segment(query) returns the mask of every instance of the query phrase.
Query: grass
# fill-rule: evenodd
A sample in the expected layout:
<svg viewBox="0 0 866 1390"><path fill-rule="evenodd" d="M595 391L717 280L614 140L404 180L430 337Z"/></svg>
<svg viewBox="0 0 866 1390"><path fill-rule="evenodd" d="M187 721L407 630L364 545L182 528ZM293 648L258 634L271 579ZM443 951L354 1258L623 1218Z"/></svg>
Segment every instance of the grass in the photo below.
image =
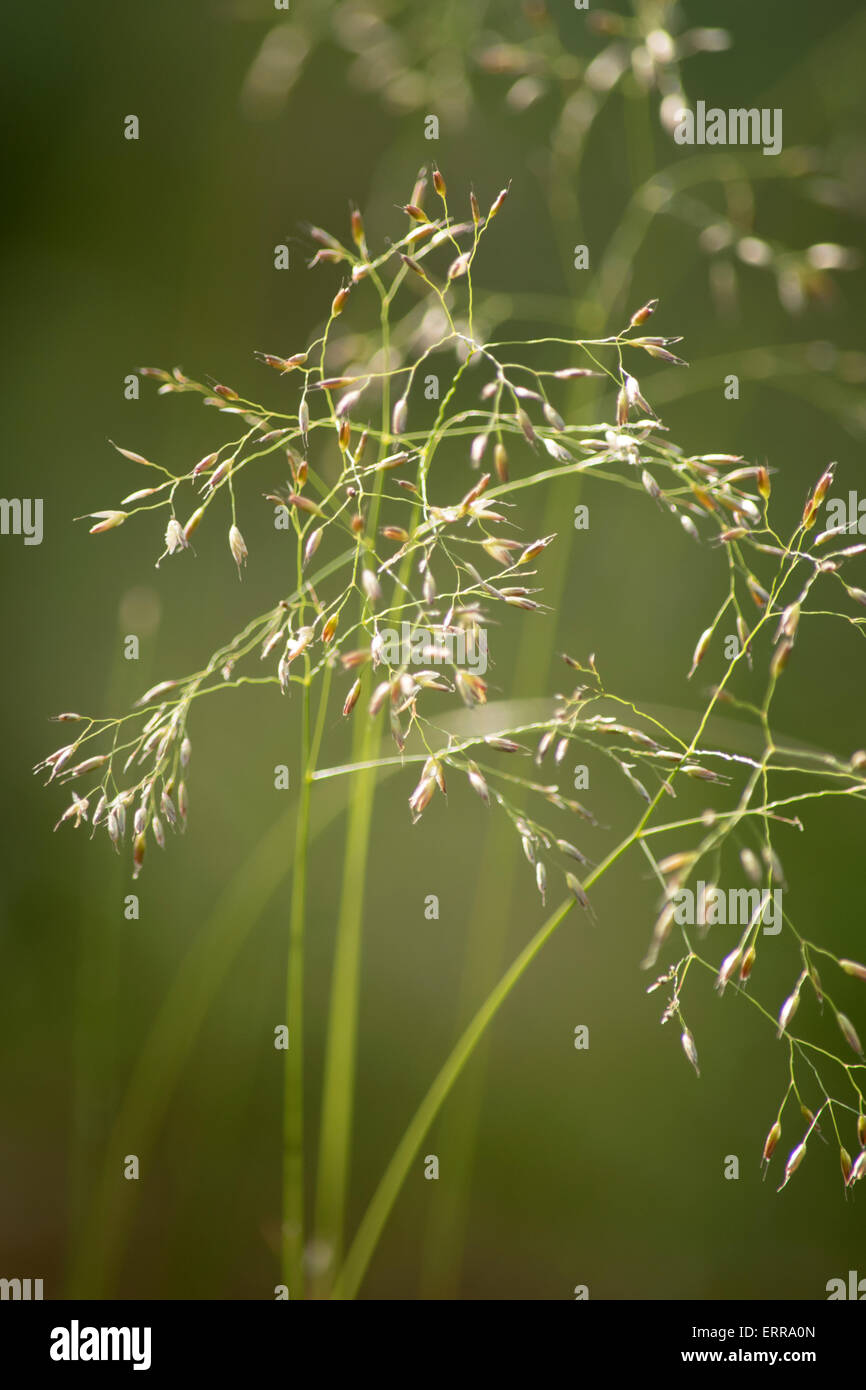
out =
<svg viewBox="0 0 866 1390"><path fill-rule="evenodd" d="M835 1131L846 1188L863 1174L855 1154L864 1134L861 1047L853 1022L832 1002L816 966L821 958L855 979L863 969L801 934L786 910L784 935L792 956L792 992L769 1007L749 992L762 947L758 918L746 920L736 950L715 961L675 917L674 901L700 877L713 884L741 874L771 891L785 880L774 837L813 799L866 795L865 759L786 747L773 730L772 705L802 624L832 617L863 637L865 593L845 578L859 551L816 527L832 472L824 468L796 529L784 541L770 518L770 474L740 458L689 452L672 444L635 375L656 360L677 368L676 338L654 333L651 304L629 318L626 303L638 250L660 215L716 230L720 259L735 260L748 232L737 195L750 182L803 172L786 157L698 156L656 174L643 119L631 122L633 193L572 331L511 339L513 307L477 289L476 261L508 190L482 212L473 194L461 218L453 216L442 176L417 182L396 239L372 256L358 212L345 239L311 228L315 263L340 273L321 333L291 356L260 355L294 393L294 409L272 410L223 385L204 385L175 370L149 369L161 393L196 396L236 430L221 448L181 474L121 448L150 485L91 517L99 534L154 513L166 529L162 560L180 564L199 526L226 525L228 551L240 571L248 558L241 514L245 483L263 478L275 516L295 536L296 586L186 678L159 683L120 719L61 716L75 736L40 766L51 782L77 784L62 820L104 828L116 848L131 844L134 877L188 816L189 722L199 699L249 683L300 693L300 790L295 817L285 996L290 1035L284 1082L281 1277L293 1297L355 1297L418 1147L505 1001L575 904L590 914L593 884L638 851L658 887L658 912L644 959L667 996L662 1022L676 1019L685 1056L697 1068L700 1045L688 1020L688 979L701 970L756 1009L788 1050L788 1085L770 1134L798 1108L805 1123L782 1171L782 1187L794 1176L822 1119ZM416 821L452 778L465 779L527 858L542 900L565 895L482 1000L409 1123L352 1239L347 1239L365 887L378 778L399 768L417 775L408 806ZM525 615L518 672L547 671L551 654L536 616L559 607L568 572L567 540L555 534L565 489L583 481L620 490L725 564L728 584L696 643L692 673L718 656L732 623L739 643L687 738L607 688L592 656L566 659L577 685L539 722L501 720L482 675L440 655L455 634L474 654L492 616ZM254 864L244 868L178 978L186 989L209 952L190 1011L175 981L116 1120L114 1150L134 1128L152 1137L172 1082L243 933L279 882L288 827L282 823ZM352 777L336 934L314 1196L305 1169L304 943L315 790L323 781ZM627 784L641 808L632 826L595 866L574 841L594 812L561 791L556 770L577 751L591 753ZM107 1168L93 1208L99 1237L74 1274L76 1290L103 1289L115 1268L123 1226ZM581 74L558 67L563 127L555 131L551 198L563 227L575 225L573 145L564 139L565 111ZM829 1011L853 1060L790 1030L804 990ZM723 704L754 724L762 745L754 758L706 741L713 714ZM343 681L339 699L354 725L350 760L321 766L334 686ZM425 667L381 658L381 631L405 621L426 646ZM825 396L834 388L782 352L766 350L755 368ZM517 540L515 505L538 486L550 487L545 533ZM659 814L675 781L696 780L709 798L703 814L666 820ZM493 963L477 929L468 949L464 1004L484 989ZM461 699L476 730L456 736L436 708ZM733 691L751 666L767 671L760 699ZM656 405L681 391L673 373L646 388ZM472 1096L462 1115L464 1182L471 1159ZM791 261L788 249L763 243L769 272ZM428 406L423 388L430 371L445 381L437 402ZM721 220L712 196L718 188L734 193ZM460 1221L458 1197L447 1264L454 1264ZM552 55L550 33L530 42L536 56ZM480 364L488 389L479 394L466 367ZM396 752L381 752L383 714ZM617 313L628 323L613 336L602 331ZM626 39L639 47L644 31L628 22ZM455 488L456 460L475 466ZM561 306L534 304L550 324ZM608 92L593 86L596 112Z"/></svg>

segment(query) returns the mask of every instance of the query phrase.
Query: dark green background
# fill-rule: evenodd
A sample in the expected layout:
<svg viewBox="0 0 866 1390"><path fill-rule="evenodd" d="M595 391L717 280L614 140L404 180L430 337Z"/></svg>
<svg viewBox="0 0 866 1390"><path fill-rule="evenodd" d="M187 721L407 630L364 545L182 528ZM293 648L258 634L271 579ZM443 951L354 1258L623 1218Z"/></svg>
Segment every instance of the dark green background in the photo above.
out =
<svg viewBox="0 0 866 1390"><path fill-rule="evenodd" d="M116 502L140 481L107 440L180 465L222 441L222 423L185 399L124 401L123 377L143 364L180 365L273 401L279 388L251 354L300 350L334 287L333 275L306 272L298 225L305 219L344 233L350 200L366 209L371 242L395 233L418 166L436 156L457 199L472 181L484 203L510 178L511 198L488 241L479 279L490 288L569 299L578 276L562 252L577 241L603 250L630 190L627 123L617 95L593 137L581 183L580 226L556 227L549 208L544 159L554 96L519 116L503 104L503 82L473 75L473 103L431 149L418 111L396 114L349 80L346 54L327 41L313 53L285 108L268 121L244 118L237 98L274 13L267 4L151 3L9 6L1 18L5 117L3 495L45 498L45 538L40 548L2 537L4 786L0 1019L0 1276L44 1277L46 1296L96 1291L86 1274L67 1284L75 1256L96 1240L90 1203L125 1083L163 995L226 884L288 804L271 785L275 762L295 763L295 709L266 690L206 702L194 717L190 831L141 876L141 921L123 920L129 863L66 827L51 836L63 799L31 778L28 768L61 740L47 716L63 708L119 712L151 682L190 670L286 586L278 539L251 494L243 506L250 565L239 586L220 535L203 533L197 559L153 569L157 535L139 523L94 539L72 517ZM744 1006L699 984L687 1005L703 1066L697 1081L637 968L652 923L653 889L636 857L596 893L597 931L571 916L505 1007L492 1032L462 1265L436 1281L429 1242L452 1170L434 1130L423 1151L440 1154L442 1179L428 1184L416 1163L364 1288L371 1297L564 1298L581 1282L598 1298L822 1298L827 1279L866 1267L861 1200L843 1199L835 1146L819 1144L782 1196L761 1181L757 1158L785 1085L784 1051ZM207 1017L136 1187L121 1180L122 1154L138 1151L133 1131L112 1160L130 1231L106 1293L129 1297L269 1298L278 1275L280 1062L270 1040L281 1015L288 881L252 930ZM661 217L639 252L628 309L658 294L660 331L683 333L695 390L666 400L670 376L648 370L641 383L684 448L734 451L772 464L786 522L829 459L838 459L841 490L863 486L863 359L843 358L845 383L819 404L813 378L784 382L747 355L755 348L828 341L856 353L865 306L861 273L836 276L837 297L792 319L779 305L772 276L744 270L740 313L724 319L714 307L694 227ZM367 894L353 1222L456 1032L462 955L488 823L479 802L458 793L412 830L406 812L409 772L381 786ZM687 92L724 105L783 106L786 147L816 148L845 171L846 207L815 203L811 175L759 187L755 230L799 250L817 240L861 246L866 177L862 156L864 15L856 0L689 3L689 21L729 27L734 48L685 67ZM699 709L700 692L684 685L692 648L725 583L717 553L697 549L647 503L599 486L585 490L593 524L575 545L552 650L595 651L611 685L641 701ZM805 837L779 838L799 929L862 959L862 810L811 811ZM775 711L780 730L845 754L862 745L866 651L848 628L807 629ZM309 1102L315 1116L341 851L339 816L314 844L309 952ZM512 898L489 906L489 980L538 927L542 910L525 865ZM659 131L655 103L638 110L637 160L673 161L679 152ZM637 816L634 801L601 773L593 807L620 834ZM758 989L777 1008L796 967L770 950ZM461 38L461 7L424 5L445 54ZM568 3L551 7L567 47L595 51ZM544 662L521 696L563 688L562 668ZM494 684L512 692L509 651L519 625L502 633ZM503 34L527 30L517 3L493 7ZM141 662L121 661L124 632L143 633ZM273 271L272 246L291 240L292 271ZM513 859L520 846L497 829L489 852ZM723 400L724 373L741 372L741 401ZM591 1027L588 1054L570 1045L576 1023ZM123 115L140 116L140 141L122 139ZM424 921L423 897L440 894L441 920ZM740 1181L722 1179L726 1154L740 1155ZM837 990L862 1022L864 994ZM338 781L319 803L327 811L348 787Z"/></svg>

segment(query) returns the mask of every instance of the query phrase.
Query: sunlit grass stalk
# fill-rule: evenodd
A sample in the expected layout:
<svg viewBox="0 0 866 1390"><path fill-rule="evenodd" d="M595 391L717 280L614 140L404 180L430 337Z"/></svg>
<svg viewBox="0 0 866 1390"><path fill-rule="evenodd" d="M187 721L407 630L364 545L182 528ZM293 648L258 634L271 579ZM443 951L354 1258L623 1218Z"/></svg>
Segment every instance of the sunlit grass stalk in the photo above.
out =
<svg viewBox="0 0 866 1390"><path fill-rule="evenodd" d="M356 1234L334 1287L333 1299L352 1299L356 1295L394 1204L427 1132L485 1032L514 987L573 906L573 901L565 901L550 916L495 986L464 1031L418 1107L379 1183Z"/></svg>
<svg viewBox="0 0 866 1390"><path fill-rule="evenodd" d="M355 1090L363 910L377 774L361 773L352 787L346 835L341 898L336 930L331 991L329 1005L316 1186L314 1231L317 1249L327 1253L327 1263L315 1273L311 1285L317 1297L327 1292L342 1255L346 1204L348 1191ZM380 457L387 456L390 433L390 384L389 380L390 306L395 286L387 293L377 273L370 275L380 297L380 323L383 363ZM379 750L379 719L356 722L353 732L353 756L363 762L371 760ZM381 473L373 486L370 526L374 534L382 491Z"/></svg>
<svg viewBox="0 0 866 1390"><path fill-rule="evenodd" d="M286 998L286 1020L289 1036L284 1075L281 1257L282 1277L293 1299L303 1298L304 1204L304 936L307 894L307 877L312 783L310 777L310 689L306 685L302 696L300 766L302 770L295 832L287 961Z"/></svg>

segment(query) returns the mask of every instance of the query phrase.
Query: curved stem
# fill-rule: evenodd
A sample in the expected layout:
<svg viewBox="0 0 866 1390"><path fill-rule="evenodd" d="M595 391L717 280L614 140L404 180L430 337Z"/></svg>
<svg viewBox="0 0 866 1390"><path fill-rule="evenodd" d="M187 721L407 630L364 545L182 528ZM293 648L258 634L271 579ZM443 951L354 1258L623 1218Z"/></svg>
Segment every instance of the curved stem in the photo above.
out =
<svg viewBox="0 0 866 1390"><path fill-rule="evenodd" d="M558 907L518 956L473 1017L431 1085L402 1138L379 1184L361 1223L334 1288L332 1298L341 1300L354 1298L399 1192L426 1134L466 1063L497 1012L528 967L574 905L570 898Z"/></svg>

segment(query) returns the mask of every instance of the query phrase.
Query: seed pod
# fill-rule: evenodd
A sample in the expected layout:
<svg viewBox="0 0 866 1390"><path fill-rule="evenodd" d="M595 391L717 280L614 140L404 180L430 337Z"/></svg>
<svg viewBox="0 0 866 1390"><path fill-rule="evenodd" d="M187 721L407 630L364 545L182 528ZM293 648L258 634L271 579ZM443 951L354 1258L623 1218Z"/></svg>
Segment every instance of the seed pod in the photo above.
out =
<svg viewBox="0 0 866 1390"><path fill-rule="evenodd" d="M420 263L413 257L404 253L400 253L401 259L413 272L426 281L428 278L426 272Z"/></svg>
<svg viewBox="0 0 866 1390"><path fill-rule="evenodd" d="M555 737L555 730L550 729L543 734L539 742L535 755L535 761L537 765L540 765L544 757L551 745Z"/></svg>
<svg viewBox="0 0 866 1390"><path fill-rule="evenodd" d="M654 312L659 302L656 298L650 300L632 315L629 322L629 328L642 325Z"/></svg>
<svg viewBox="0 0 866 1390"><path fill-rule="evenodd" d="M314 630L312 626L303 626L298 631L297 636L289 641L286 650L284 659L288 665L298 657L308 646L314 635Z"/></svg>
<svg viewBox="0 0 866 1390"><path fill-rule="evenodd" d="M770 665L770 674L773 680L777 679L786 666L793 646L792 642L786 638L781 641L776 648L773 654Z"/></svg>
<svg viewBox="0 0 866 1390"><path fill-rule="evenodd" d="M481 217L480 210L475 193L471 189L470 194L470 206L473 223L476 229L480 223Z"/></svg>
<svg viewBox="0 0 866 1390"><path fill-rule="evenodd" d="M303 555L303 566L306 566L309 561L316 552L320 545L323 533L323 528L318 528L310 533L306 542Z"/></svg>
<svg viewBox="0 0 866 1390"><path fill-rule="evenodd" d="M328 644L332 641L337 629L339 620L337 614L332 614L326 621L322 629L322 639L323 643Z"/></svg>
<svg viewBox="0 0 866 1390"><path fill-rule="evenodd" d="M842 1013L836 1013L836 1022L846 1041L852 1049L859 1055L863 1056L863 1050L861 1042L855 1028L848 1017Z"/></svg>
<svg viewBox="0 0 866 1390"><path fill-rule="evenodd" d="M700 1076L698 1057L696 1046L692 1035L689 1029L685 1028L681 1036L681 1043L684 1051L688 1059L694 1068L698 1076Z"/></svg>
<svg viewBox="0 0 866 1390"><path fill-rule="evenodd" d="M197 528L203 518L205 511L205 507L203 506L195 510L188 519L183 528L183 533L184 541L188 544L191 536Z"/></svg>
<svg viewBox="0 0 866 1390"><path fill-rule="evenodd" d="M507 453L505 447L501 442L497 442L494 451L494 465L497 476L500 482L507 482L509 478Z"/></svg>
<svg viewBox="0 0 866 1390"><path fill-rule="evenodd" d="M481 461L486 450L489 436L483 433L475 436L472 442L470 452L470 457L473 464L477 466Z"/></svg>
<svg viewBox="0 0 866 1390"><path fill-rule="evenodd" d="M402 397L394 404L392 415L392 434L396 436L402 433L405 429L407 421L408 411L408 404L406 398Z"/></svg>
<svg viewBox="0 0 866 1390"><path fill-rule="evenodd" d="M751 973L756 957L756 951L754 946L750 946L743 957L740 967L739 976L741 982L745 983L748 979Z"/></svg>
<svg viewBox="0 0 866 1390"><path fill-rule="evenodd" d="M848 1180L848 1185L852 1185L866 1175L866 1149L863 1149L854 1161L853 1167Z"/></svg>
<svg viewBox="0 0 866 1390"><path fill-rule="evenodd" d="M740 854L740 860L744 871L749 879L753 883L758 884L762 881L763 875L760 862L755 854L749 848L744 848Z"/></svg>
<svg viewBox="0 0 866 1390"><path fill-rule="evenodd" d="M582 908L586 911L592 912L590 901L582 885L575 875L566 872L566 880L568 887L578 904Z"/></svg>
<svg viewBox="0 0 866 1390"><path fill-rule="evenodd" d="M408 543L409 538L409 534L404 528L395 526L386 526L381 528L381 532L382 536L389 540L402 544Z"/></svg>
<svg viewBox="0 0 866 1390"><path fill-rule="evenodd" d="M163 826L158 816L154 815L151 822L151 826L156 842L160 848L165 849L165 835Z"/></svg>
<svg viewBox="0 0 866 1390"><path fill-rule="evenodd" d="M144 833L138 833L135 838L133 849L133 877L135 880L139 876L143 863L146 847L146 839Z"/></svg>
<svg viewBox="0 0 866 1390"><path fill-rule="evenodd" d="M450 281L461 277L467 273L471 262L471 253L465 252L456 258L450 265L447 272L447 279Z"/></svg>
<svg viewBox="0 0 866 1390"><path fill-rule="evenodd" d="M563 853L569 857L584 865L588 865L590 861L573 844L563 839L557 839L556 844L558 849Z"/></svg>
<svg viewBox="0 0 866 1390"><path fill-rule="evenodd" d="M492 205L488 214L488 220L494 218L500 210L508 194L510 188L510 184L499 192Z"/></svg>
<svg viewBox="0 0 866 1390"><path fill-rule="evenodd" d="M380 600L382 596L382 590L376 575L372 570L364 569L361 574L361 583L368 602L373 604Z"/></svg>
<svg viewBox="0 0 866 1390"><path fill-rule="evenodd" d="M779 1190L785 1186L800 1165L806 1153L806 1143L804 1140L792 1150L786 1163L783 1180Z"/></svg>
<svg viewBox="0 0 866 1390"><path fill-rule="evenodd" d="M447 190L445 181L438 168L434 168L432 174L432 178L434 189L439 196L444 200L447 194Z"/></svg>
<svg viewBox="0 0 866 1390"><path fill-rule="evenodd" d="M307 438L310 420L310 413L305 397L301 401L298 413L298 420L299 428L305 442Z"/></svg>
<svg viewBox="0 0 866 1390"><path fill-rule="evenodd" d="M433 796L436 785L434 779L427 777L422 777L409 799L410 808L413 814L413 823L417 821L425 808L429 803Z"/></svg>
<svg viewBox="0 0 866 1390"><path fill-rule="evenodd" d="M343 286L337 293L332 301L331 310L331 316L336 317L342 312L351 290L351 286Z"/></svg>
<svg viewBox="0 0 866 1390"><path fill-rule="evenodd" d="M563 418L549 402L544 402L543 407L543 412L549 424L558 431L565 430L565 422Z"/></svg>
<svg viewBox="0 0 866 1390"><path fill-rule="evenodd" d="M487 700L487 685L482 679L474 674L458 668L455 673L455 682L457 690L464 702L469 707L485 704Z"/></svg>
<svg viewBox="0 0 866 1390"><path fill-rule="evenodd" d="M657 501L661 498L662 494L660 488L648 470L644 469L641 475L641 480L645 489L652 498Z"/></svg>
<svg viewBox="0 0 866 1390"><path fill-rule="evenodd" d="M771 492L771 485L770 476L767 469L762 466L758 468L757 477L757 485L759 493L765 500L769 499Z"/></svg>
<svg viewBox="0 0 866 1390"><path fill-rule="evenodd" d="M469 763L467 770L468 779L472 787L481 798L485 805L489 806L490 802L490 795L488 786L484 778L474 763Z"/></svg>
<svg viewBox="0 0 866 1390"><path fill-rule="evenodd" d="M186 786L184 782L181 782L178 787L178 810L183 822L186 822L188 815L188 799Z"/></svg>
<svg viewBox="0 0 866 1390"><path fill-rule="evenodd" d="M546 901L546 894L547 874L545 866L543 862L539 860L536 866L536 882L542 901L543 905Z"/></svg>
<svg viewBox="0 0 866 1390"><path fill-rule="evenodd" d="M741 947L737 948L726 956L721 965L717 977L716 986L720 993L724 992L725 987L741 963L742 955Z"/></svg>
<svg viewBox="0 0 866 1390"><path fill-rule="evenodd" d="M180 760L181 766L185 768L189 763L191 755L191 742L188 736L184 736L180 746Z"/></svg>
<svg viewBox="0 0 866 1390"><path fill-rule="evenodd" d="M168 523L165 535L165 543L167 554L174 554L177 550L188 547L188 542L183 530L175 517L171 517Z"/></svg>
<svg viewBox="0 0 866 1390"><path fill-rule="evenodd" d="M787 998L782 1007L779 1014L778 1021L777 1038L781 1038L792 1019L799 1005L799 993L795 992Z"/></svg>
<svg viewBox="0 0 866 1390"><path fill-rule="evenodd" d="M698 666L703 659L709 646L714 629L709 626L701 635L695 649L691 669L689 673L689 679L693 675Z"/></svg>
<svg viewBox="0 0 866 1390"><path fill-rule="evenodd" d="M840 1148L840 1164L843 1176L843 1181L847 1184L850 1178L853 1166L853 1163L850 1155L843 1145Z"/></svg>
<svg viewBox="0 0 866 1390"><path fill-rule="evenodd" d="M391 695L391 683L387 681L379 684L376 688L371 699L369 707L369 713L371 717L375 716L381 709L386 699Z"/></svg>
<svg viewBox="0 0 866 1390"><path fill-rule="evenodd" d="M244 540L240 531L234 523L230 528L229 533L229 544L231 553L240 572L241 567L246 562L248 554Z"/></svg>
<svg viewBox="0 0 866 1390"><path fill-rule="evenodd" d="M766 1138L762 1154L762 1161L765 1165L769 1163L777 1146L782 1133L781 1125L777 1119L771 1128Z"/></svg>
<svg viewBox="0 0 866 1390"><path fill-rule="evenodd" d="M830 464L821 477L816 486L814 496L814 501L816 506L820 506L824 499L829 488L833 481L835 464Z"/></svg>
<svg viewBox="0 0 866 1390"><path fill-rule="evenodd" d="M346 717L351 713L356 704L360 694L361 686L361 681L358 677L351 687L344 703L342 711L343 716Z"/></svg>

